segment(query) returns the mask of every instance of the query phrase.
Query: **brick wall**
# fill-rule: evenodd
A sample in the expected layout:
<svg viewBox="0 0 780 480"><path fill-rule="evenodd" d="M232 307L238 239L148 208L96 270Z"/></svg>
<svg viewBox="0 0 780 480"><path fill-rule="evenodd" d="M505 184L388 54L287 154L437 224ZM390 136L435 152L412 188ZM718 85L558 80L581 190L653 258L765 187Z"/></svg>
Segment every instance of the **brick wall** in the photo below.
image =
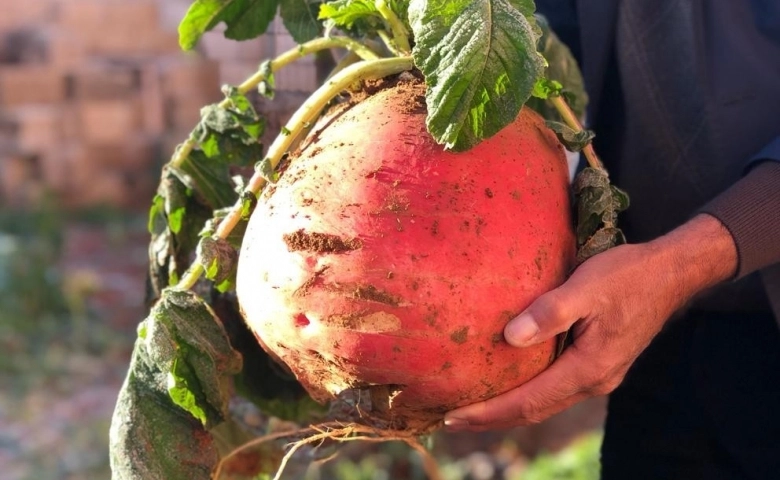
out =
<svg viewBox="0 0 780 480"><path fill-rule="evenodd" d="M194 54L179 51L176 28L190 2L183 0L1 0L3 13L0 17L0 206L20 206L37 200L45 191L55 195L62 206L73 207L107 204L122 207L146 207L157 183L160 165L197 122L201 106L220 100L220 84L237 84L253 73L261 61L295 45L277 22L262 39L239 43L226 40L218 33L207 34ZM277 76L279 94L274 106L267 105L272 125L289 115L303 96L315 88L315 68L312 60L306 60Z"/></svg>

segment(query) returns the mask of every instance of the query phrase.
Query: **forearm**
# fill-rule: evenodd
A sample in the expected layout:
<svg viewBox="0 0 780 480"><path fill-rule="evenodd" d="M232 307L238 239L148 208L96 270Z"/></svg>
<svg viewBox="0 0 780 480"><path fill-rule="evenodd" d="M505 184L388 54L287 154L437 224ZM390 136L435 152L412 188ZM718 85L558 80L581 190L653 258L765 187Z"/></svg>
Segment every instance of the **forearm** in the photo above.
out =
<svg viewBox="0 0 780 480"><path fill-rule="evenodd" d="M780 262L780 162L768 160L758 165L749 173L729 189L704 206L700 211L719 219L733 237L737 250L737 266L732 277L739 278L769 265Z"/></svg>
<svg viewBox="0 0 780 480"><path fill-rule="evenodd" d="M657 258L657 264L666 265L666 285L677 298L677 303L681 305L700 292L734 276L738 263L738 253L733 237L725 226L716 218L707 214L700 214L670 233L650 242L647 246Z"/></svg>

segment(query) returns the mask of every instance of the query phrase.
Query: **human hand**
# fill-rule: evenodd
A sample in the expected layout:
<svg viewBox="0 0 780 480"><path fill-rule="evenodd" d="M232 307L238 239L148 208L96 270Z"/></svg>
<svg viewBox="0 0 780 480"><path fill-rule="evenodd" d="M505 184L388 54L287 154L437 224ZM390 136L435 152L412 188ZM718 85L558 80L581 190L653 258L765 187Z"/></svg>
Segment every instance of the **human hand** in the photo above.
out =
<svg viewBox="0 0 780 480"><path fill-rule="evenodd" d="M445 415L445 424L449 430L492 430L539 422L587 398L609 393L619 385L630 366L674 312L698 292L733 275L737 264L737 253L731 236L716 218L700 215L668 235L648 243L615 247L584 262L563 285L541 296L504 328L505 339L513 346L522 347L545 341L572 327L574 341L549 368L527 383L494 398L454 410Z"/></svg>

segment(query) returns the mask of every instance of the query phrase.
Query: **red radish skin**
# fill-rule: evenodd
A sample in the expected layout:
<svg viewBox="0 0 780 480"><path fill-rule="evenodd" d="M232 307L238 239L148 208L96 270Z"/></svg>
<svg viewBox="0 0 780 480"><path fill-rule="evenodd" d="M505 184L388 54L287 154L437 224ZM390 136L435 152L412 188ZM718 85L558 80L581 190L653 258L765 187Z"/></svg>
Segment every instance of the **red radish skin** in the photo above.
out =
<svg viewBox="0 0 780 480"><path fill-rule="evenodd" d="M316 400L325 402L343 390L382 384L373 398L375 412L403 427L415 422L436 421L448 410L503 393L533 378L553 361L556 349L554 340L524 350L511 347L503 340L503 326L541 294L562 283L573 264L575 245L570 213L567 165L562 147L537 114L524 108L516 122L466 153L450 153L435 143L425 128L424 86L404 83L377 93L336 116L325 129L313 134L278 182L264 194L250 220L240 256L237 290L244 316L266 350L285 363ZM377 392L385 392L385 405L377 405Z"/></svg>

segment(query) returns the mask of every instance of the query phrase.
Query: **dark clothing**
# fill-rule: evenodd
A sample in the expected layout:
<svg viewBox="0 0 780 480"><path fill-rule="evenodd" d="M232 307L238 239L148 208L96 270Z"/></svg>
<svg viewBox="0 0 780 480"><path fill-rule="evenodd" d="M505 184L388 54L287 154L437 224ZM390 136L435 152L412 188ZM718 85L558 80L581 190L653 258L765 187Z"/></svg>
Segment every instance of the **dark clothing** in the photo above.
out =
<svg viewBox="0 0 780 480"><path fill-rule="evenodd" d="M630 243L655 239L702 211L719 219L732 234L739 254L736 278L700 296L661 332L631 368L625 380L610 398L602 463L603 479L780 479L780 331L775 320L780 321L780 1L774 0L709 1L697 0L537 0L537 7L579 58L590 98L589 123L597 134L595 145L616 184L628 191L633 203L620 221Z"/></svg>
<svg viewBox="0 0 780 480"><path fill-rule="evenodd" d="M598 133L594 143L616 183L630 193L633 205L622 218L624 230L633 243L653 239L677 226L701 209L719 218L734 235L739 251L739 278L767 267L780 270L780 182L780 110L780 3L775 0L716 2L701 0L539 0L536 6L579 56L591 102L588 113L590 126ZM760 161L773 162L749 182L742 176ZM777 302L777 313L780 317L780 283L768 295ZM719 194L732 187L728 202L719 201Z"/></svg>
<svg viewBox="0 0 780 480"><path fill-rule="evenodd" d="M776 411L780 402L780 334L770 314L744 316L737 314L719 314L692 312L682 318L673 320L634 364L620 387L610 397L604 444L602 448L602 480L767 480L780 478L780 418Z"/></svg>

